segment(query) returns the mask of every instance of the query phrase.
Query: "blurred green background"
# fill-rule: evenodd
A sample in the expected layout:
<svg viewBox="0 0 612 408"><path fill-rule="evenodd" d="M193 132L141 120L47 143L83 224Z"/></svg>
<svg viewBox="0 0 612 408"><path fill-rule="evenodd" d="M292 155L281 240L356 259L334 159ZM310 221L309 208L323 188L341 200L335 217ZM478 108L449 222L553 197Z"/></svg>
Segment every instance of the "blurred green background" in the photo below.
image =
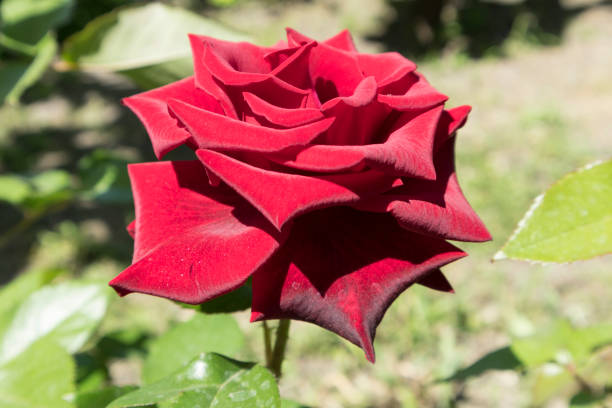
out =
<svg viewBox="0 0 612 408"><path fill-rule="evenodd" d="M360 350L318 327L300 323L293 324L281 394L315 407L567 407L566 385L550 386L542 370L486 371L483 375L451 381L438 381L513 340L566 321L577 327L612 322L612 257L565 265L543 266L509 261L490 263L536 195L565 173L598 159L612 156L612 7L609 1L569 0L289 0L176 0L163 3L178 7L157 26L153 15L131 16L150 37L140 44L132 44L130 32L117 13L85 28L90 21L121 6L150 4L116 0L18 0L4 0L0 6L0 99L7 100L0 108L0 282L5 284L19 274L55 270L59 281L83 277L109 280L130 263L132 242L124 227L134 217L125 164L155 160L143 127L119 101L124 97L184 75L189 68L180 53L189 48L180 27L202 27L199 33L249 39L260 44L272 44L283 36L286 25L320 40L348 27L362 52L398 51L415 60L432 85L450 96L449 106L471 104L474 110L457 143L458 175L465 193L490 230L495 241L484 244L457 244L471 256L445 268L457 294L440 294L418 287L409 290L394 303L379 327L376 340L377 364L368 364ZM130 351L105 360L107 381L116 385L137 384L142 366L142 343L194 313L165 300L134 294L113 303L93 342L131 329ZM237 322L246 332L247 344L236 357L263 360L259 324L248 324L248 311L237 314ZM152 60L127 61L120 51L124 42L142 51L135 56L156 54ZM184 38L180 46L161 47L159 37ZM35 17L19 17L28 2L36 5ZM612 353L606 349L598 357L612 366ZM167 158L191 157L186 150L178 149ZM193 20L180 13L189 10L208 20Z"/></svg>

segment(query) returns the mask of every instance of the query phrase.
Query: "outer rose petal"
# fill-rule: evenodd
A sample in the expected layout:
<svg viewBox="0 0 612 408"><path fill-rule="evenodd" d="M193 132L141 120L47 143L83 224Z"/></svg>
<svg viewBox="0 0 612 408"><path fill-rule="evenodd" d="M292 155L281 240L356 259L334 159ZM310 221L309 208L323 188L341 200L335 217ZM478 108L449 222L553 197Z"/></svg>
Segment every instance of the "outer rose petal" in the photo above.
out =
<svg viewBox="0 0 612 408"><path fill-rule="evenodd" d="M400 228L392 218L383 214L367 214L341 207L314 212L295 220L290 237L277 254L253 275L253 288L252 321L267 319L288 318L312 322L336 333L363 348L369 361L374 361L373 341L376 328L387 308L397 296L409 286L423 280L428 272L464 256L463 252L443 240L425 237Z"/></svg>
<svg viewBox="0 0 612 408"><path fill-rule="evenodd" d="M189 77L180 81L149 91L138 94L124 99L123 103L129 107L139 118L145 127L150 138L157 158L163 157L167 152L182 144L186 143L191 137L189 133L177 125L176 120L169 113L167 105L168 100L175 98L203 109L218 113L224 112L216 100L206 93L196 88L193 77Z"/></svg>
<svg viewBox="0 0 612 408"><path fill-rule="evenodd" d="M471 111L471 107L466 105L461 106L450 109L443 112L437 129L436 138L434 145L434 151L439 150L449 138L453 136L456 131L465 125L468 116Z"/></svg>
<svg viewBox="0 0 612 408"><path fill-rule="evenodd" d="M126 230L131 237L134 238L135 238L136 228L136 222L135 220L131 222L126 226Z"/></svg>
<svg viewBox="0 0 612 408"><path fill-rule="evenodd" d="M455 138L446 141L442 147L436 154L435 162L437 175L436 180L403 179L404 186L396 187L384 194L360 202L355 205L358 209L380 212L389 212L395 216L402 226L413 231L453 240L482 242L490 240L491 236L482 222L466 200L459 186L454 169L454 146Z"/></svg>
<svg viewBox="0 0 612 408"><path fill-rule="evenodd" d="M367 196L388 190L398 178L376 171L332 175L316 177L270 171L254 167L219 153L208 150L198 150L196 154L209 171L213 173L234 189L262 213L279 231L287 221L303 213L317 209L357 202Z"/></svg>
<svg viewBox="0 0 612 408"><path fill-rule="evenodd" d="M178 100L171 100L168 105L172 112L187 129L198 147L224 150L262 152L276 152L290 147L305 146L330 127L334 118L326 119L299 127L281 130L258 126L206 111Z"/></svg>
<svg viewBox="0 0 612 408"><path fill-rule="evenodd" d="M258 212L228 188L212 188L207 185L203 166L197 161L182 162L161 162L130 165L129 170L135 202L136 214L136 232L133 264L109 283L121 296L133 292L140 292L164 297L188 303L198 304L237 288L264 262L270 257L279 246L279 236Z"/></svg>
<svg viewBox="0 0 612 408"><path fill-rule="evenodd" d="M434 270L427 274L422 278L417 281L418 284L425 286L431 289L439 291L446 292L454 293L454 290L451 285L441 271L439 270Z"/></svg>
<svg viewBox="0 0 612 408"><path fill-rule="evenodd" d="M405 77L416 69L416 64L395 52L378 54L358 54L357 56L360 67L366 76L374 76L380 87L384 87Z"/></svg>
<svg viewBox="0 0 612 408"><path fill-rule="evenodd" d="M381 87L381 92L378 96L378 101L385 104L394 109L402 111L428 109L442 104L448 100L447 96L438 92L435 88L432 87L422 75L416 72L408 73L406 80L393 82L384 87Z"/></svg>
<svg viewBox="0 0 612 408"><path fill-rule="evenodd" d="M344 51L353 52L357 52L353 39L349 31L345 29L336 35L328 39L323 42L325 44Z"/></svg>

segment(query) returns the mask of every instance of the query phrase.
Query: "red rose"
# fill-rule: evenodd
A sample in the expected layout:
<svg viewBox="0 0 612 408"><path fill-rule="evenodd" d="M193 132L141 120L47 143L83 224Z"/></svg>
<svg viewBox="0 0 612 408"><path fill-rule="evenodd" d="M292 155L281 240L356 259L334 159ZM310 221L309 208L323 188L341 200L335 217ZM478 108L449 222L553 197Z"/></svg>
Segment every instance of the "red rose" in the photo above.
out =
<svg viewBox="0 0 612 408"><path fill-rule="evenodd" d="M466 255L444 240L485 241L491 237L463 196L454 173L454 134L464 123L470 108L465 106L444 111L445 96L431 87L412 62L395 53L359 54L346 31L320 44L288 28L287 39L272 47L228 42L202 36L191 36L195 76L124 100L144 123L158 158L183 143L195 150L197 161L132 164L129 168L137 217L131 228L135 237L133 264L110 283L119 293L142 292L197 305L238 288L252 275L252 320L288 318L311 322L333 331L363 348L369 360L374 360L373 339L378 324L389 305L403 290L416 283L440 290L453 290L438 268Z"/></svg>

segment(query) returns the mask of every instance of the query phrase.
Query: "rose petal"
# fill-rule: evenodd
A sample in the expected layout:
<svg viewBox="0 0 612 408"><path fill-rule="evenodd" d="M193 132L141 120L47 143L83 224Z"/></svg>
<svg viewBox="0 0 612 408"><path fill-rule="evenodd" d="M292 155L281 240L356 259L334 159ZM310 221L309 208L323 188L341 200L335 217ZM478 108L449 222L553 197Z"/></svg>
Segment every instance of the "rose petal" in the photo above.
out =
<svg viewBox="0 0 612 408"><path fill-rule="evenodd" d="M416 282L421 285L437 291L445 292L454 293L454 290L442 272L438 268L428 273Z"/></svg>
<svg viewBox="0 0 612 408"><path fill-rule="evenodd" d="M271 104L252 93L244 91L243 96L251 111L255 114L261 116L271 123L282 127L289 128L303 125L323 119L324 115L319 109L305 108L287 109Z"/></svg>
<svg viewBox="0 0 612 408"><path fill-rule="evenodd" d="M306 89L311 87L309 72L309 59L311 50L318 44L314 41L313 41L296 49L295 52L273 69L271 75L299 88Z"/></svg>
<svg viewBox="0 0 612 408"><path fill-rule="evenodd" d="M152 143L156 156L161 159L166 153L180 145L186 143L191 137L189 133L177 125L176 119L172 117L168 111L167 102L171 99L176 98L203 109L218 113L223 113L222 107L211 96L195 87L193 76L180 81L149 91L145 92L123 99L123 103L131 109L138 117L145 127Z"/></svg>
<svg viewBox="0 0 612 408"><path fill-rule="evenodd" d="M320 101L323 103L337 96L347 96L352 95L354 90L364 77L359 67L356 56L353 54L322 43L311 49L309 63L310 79L316 90ZM286 28L287 36L290 46L302 45L314 41L292 29Z"/></svg>
<svg viewBox="0 0 612 408"><path fill-rule="evenodd" d="M129 172L132 183L136 213L136 237L133 264L109 283L121 295L138 292L160 296L188 303L198 304L237 288L279 247L279 236L258 212L228 188L213 188L208 186L203 166L197 161L182 162L165 162L134 164L129 166Z"/></svg>
<svg viewBox="0 0 612 408"><path fill-rule="evenodd" d="M168 105L170 109L187 129L198 147L224 150L262 152L276 152L290 147L303 146L309 143L331 126L333 119L326 119L299 127L288 129L275 129L258 126L243 122L203 110L177 100L171 100Z"/></svg>
<svg viewBox="0 0 612 408"><path fill-rule="evenodd" d="M333 173L340 172L355 171L363 169L365 160L365 154L364 149L360 146L313 145L295 151L289 150L275 154L266 155L267 158L279 164L292 168L310 172Z"/></svg>
<svg viewBox="0 0 612 408"><path fill-rule="evenodd" d="M376 328L386 310L395 298L411 285L420 281L427 273L464 256L463 252L446 242L412 233L399 227L392 218L385 215L365 214L345 208L335 208L310 213L295 220L290 237L277 254L253 275L253 286L252 321L267 319L289 318L311 322L330 330L363 348L369 361L374 361L373 341Z"/></svg>
<svg viewBox="0 0 612 408"><path fill-rule="evenodd" d="M134 238L135 238L136 226L136 222L134 219L133 221L129 223L126 227L126 230L131 237Z"/></svg>
<svg viewBox="0 0 612 408"><path fill-rule="evenodd" d="M437 126L443 107L439 106L415 115L406 112L399 118L387 140L381 144L375 144L363 147L370 166L383 170L392 174L430 179L435 179L435 171L433 161L433 149Z"/></svg>
<svg viewBox="0 0 612 408"><path fill-rule="evenodd" d="M205 42L202 58L205 66L211 74L225 85L236 85L241 86L249 84L253 82L260 82L270 77L266 69L264 72L257 72L242 71L231 65L229 61L220 57L212 47L210 43ZM261 57L263 60L263 55Z"/></svg>
<svg viewBox="0 0 612 408"><path fill-rule="evenodd" d="M397 81L382 88L378 96L378 101L385 104L394 109L403 111L410 110L430 109L447 101L448 97L440 93L428 83L424 77L419 73L415 71L408 74L406 79L402 81Z"/></svg>
<svg viewBox="0 0 612 408"><path fill-rule="evenodd" d="M307 171L324 172L357 171L367 165L391 175L435 179L435 170L433 162L433 150L435 137L442 106L416 114L406 112L397 122L396 127L385 142L381 143L358 146L315 145L306 147L297 151L288 151L266 156L271 160L288 167Z"/></svg>
<svg viewBox="0 0 612 408"><path fill-rule="evenodd" d="M404 178L404 185L393 189L382 195L376 196L355 204L359 209L380 212L389 212L396 217L402 226L413 231L452 240L481 242L490 240L491 236L482 222L466 200L458 184L454 168L454 137L446 142L440 150L436 153L435 162L437 176L436 180L421 180Z"/></svg>
<svg viewBox="0 0 612 408"><path fill-rule="evenodd" d="M275 103L287 108L294 108L305 105L312 91L301 89L284 81L272 73L254 73L237 71L226 61L217 55L210 45L205 43L202 58L204 63L203 70L208 70L221 90L228 97L237 116L243 120L249 120L245 116L245 104L241 93L250 91L264 98L269 98L270 102ZM294 60L290 59L277 68L281 74L287 71L289 76ZM307 71L305 67L303 75L307 76ZM306 45L303 49L309 48Z"/></svg>
<svg viewBox="0 0 612 408"><path fill-rule="evenodd" d="M197 87L211 95L220 105L227 116L234 118L239 118L230 98L217 82L209 71L204 62L205 45L210 38L196 35L189 35L189 38L193 57L195 84Z"/></svg>
<svg viewBox="0 0 612 408"><path fill-rule="evenodd" d="M324 103L321 109L327 117L332 117L336 120L320 142L324 144L335 145L366 145L381 137L381 131L384 132L383 125L389 116L391 109L376 100L377 84L373 77L367 77L359 83L352 95L344 97L336 97Z"/></svg>
<svg viewBox="0 0 612 408"><path fill-rule="evenodd" d="M402 56L401 54L394 52L377 54L357 54L359 64L365 76L374 76L380 87L384 87L405 77L410 73L416 70L416 64Z"/></svg>
<svg viewBox="0 0 612 408"><path fill-rule="evenodd" d="M353 39L349 31L345 29L336 35L330 38L323 42L325 44L330 46L344 51L353 52L357 52Z"/></svg>
<svg viewBox="0 0 612 408"><path fill-rule="evenodd" d="M356 202L366 196L388 190L396 178L376 171L372 171L315 177L264 170L244 163L219 153L203 149L197 151L198 157L207 168L235 190L255 207L279 230L291 219L306 212L335 205L339 205Z"/></svg>
<svg viewBox="0 0 612 408"><path fill-rule="evenodd" d="M376 81L373 76L370 76L365 78L359 83L350 96L338 97L328 101L321 106L321 111L329 111L338 105L343 104L355 108L366 106L374 100L376 96L378 87Z"/></svg>
<svg viewBox="0 0 612 408"><path fill-rule="evenodd" d="M468 116L471 111L471 106L464 105L443 111L438 126L434 148L436 152L449 138L453 136L456 131L465 125Z"/></svg>

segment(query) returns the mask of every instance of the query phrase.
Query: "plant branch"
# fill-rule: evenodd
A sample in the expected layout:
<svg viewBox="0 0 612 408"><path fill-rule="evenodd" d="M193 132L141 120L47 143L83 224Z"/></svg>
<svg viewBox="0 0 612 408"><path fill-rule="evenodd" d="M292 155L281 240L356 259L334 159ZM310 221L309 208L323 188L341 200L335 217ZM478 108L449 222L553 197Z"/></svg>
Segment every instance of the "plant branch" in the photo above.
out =
<svg viewBox="0 0 612 408"><path fill-rule="evenodd" d="M290 320L286 319L280 319L278 327L276 331L276 338L273 351L271 360L267 366L273 373L276 377L278 379L282 376L282 364L284 359L288 337L290 325Z"/></svg>
<svg viewBox="0 0 612 408"><path fill-rule="evenodd" d="M272 346L271 342L270 329L267 323L268 322L264 320L262 323L263 335L264 339L265 355L266 366L269 367L271 366L272 354Z"/></svg>

